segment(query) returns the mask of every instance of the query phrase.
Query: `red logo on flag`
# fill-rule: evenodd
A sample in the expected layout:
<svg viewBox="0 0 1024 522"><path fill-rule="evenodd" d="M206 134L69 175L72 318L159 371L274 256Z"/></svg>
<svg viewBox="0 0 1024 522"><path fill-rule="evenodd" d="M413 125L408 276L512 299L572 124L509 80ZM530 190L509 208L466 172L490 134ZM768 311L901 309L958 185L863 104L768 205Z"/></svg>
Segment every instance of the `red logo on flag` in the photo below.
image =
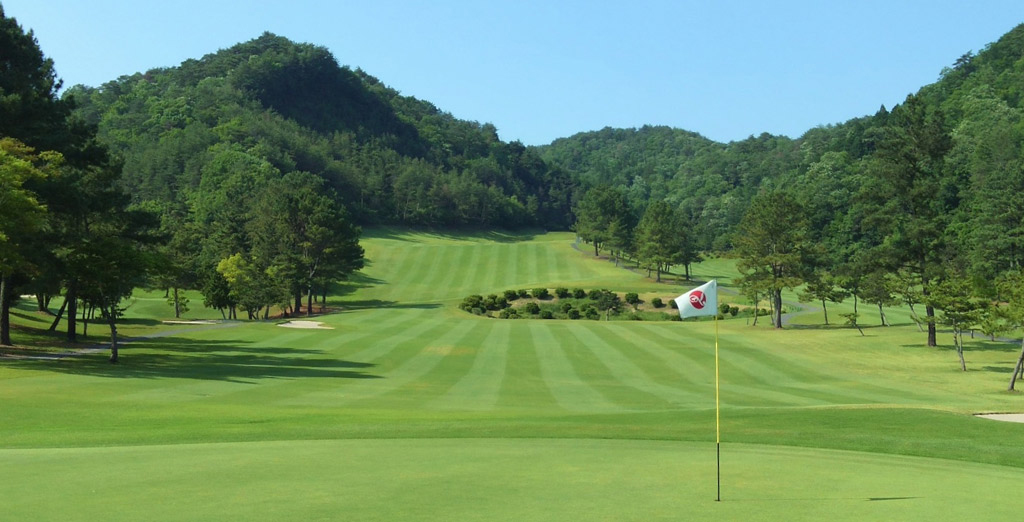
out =
<svg viewBox="0 0 1024 522"><path fill-rule="evenodd" d="M689 300L691 305L698 310L703 309L706 303L706 297L704 293L699 290L694 290L689 296Z"/></svg>

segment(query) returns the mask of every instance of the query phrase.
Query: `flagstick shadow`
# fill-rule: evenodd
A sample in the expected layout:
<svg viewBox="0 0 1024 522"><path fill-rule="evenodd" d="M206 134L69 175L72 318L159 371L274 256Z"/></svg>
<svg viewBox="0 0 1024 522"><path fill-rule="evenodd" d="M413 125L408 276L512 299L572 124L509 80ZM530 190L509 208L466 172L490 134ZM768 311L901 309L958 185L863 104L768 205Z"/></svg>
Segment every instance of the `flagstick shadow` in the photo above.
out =
<svg viewBox="0 0 1024 522"><path fill-rule="evenodd" d="M769 498L725 498L721 502L809 502L856 501L876 502L881 501L890 501L917 500L925 497L915 496L900 496L898 497L819 497L815 498L807 497Z"/></svg>

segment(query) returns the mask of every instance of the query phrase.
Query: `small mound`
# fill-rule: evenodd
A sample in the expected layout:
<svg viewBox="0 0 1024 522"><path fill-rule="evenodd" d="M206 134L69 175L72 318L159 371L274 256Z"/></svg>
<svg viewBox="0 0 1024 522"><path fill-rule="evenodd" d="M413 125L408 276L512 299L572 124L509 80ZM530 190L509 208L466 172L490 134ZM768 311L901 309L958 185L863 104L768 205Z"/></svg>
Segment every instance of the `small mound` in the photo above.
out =
<svg viewBox="0 0 1024 522"><path fill-rule="evenodd" d="M1005 413L1001 414L978 414L975 416L982 418L1007 422L1011 422L1024 423L1024 413Z"/></svg>
<svg viewBox="0 0 1024 522"><path fill-rule="evenodd" d="M299 320L300 321L290 321L283 323L279 324L278 326L290 328L311 329L333 329L332 327L326 326L320 322Z"/></svg>
<svg viewBox="0 0 1024 522"><path fill-rule="evenodd" d="M171 324L198 325L217 324L221 321L213 320L165 320L161 322L164 324Z"/></svg>

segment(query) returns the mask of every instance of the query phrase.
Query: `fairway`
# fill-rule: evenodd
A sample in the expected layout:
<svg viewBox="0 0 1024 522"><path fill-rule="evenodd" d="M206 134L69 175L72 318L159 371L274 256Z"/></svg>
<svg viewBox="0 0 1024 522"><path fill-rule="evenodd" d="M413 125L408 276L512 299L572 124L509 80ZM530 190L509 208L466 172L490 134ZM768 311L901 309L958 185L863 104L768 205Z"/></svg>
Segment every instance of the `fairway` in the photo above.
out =
<svg viewBox="0 0 1024 522"><path fill-rule="evenodd" d="M1004 519L1014 513L1014 488L1024 476L1024 425L974 418L972 412L1024 412L1022 397L1002 391L1019 347L968 339L966 374L959 371L946 333L932 349L900 308L886 311L896 327L874 326L866 313L865 337L846 327L821 328L821 313L809 306L781 333L741 317L720 321L723 464L722 503L714 502L714 322L500 320L474 316L456 308L464 296L538 287L605 288L675 297L688 287L656 283L574 247L573 234L442 234L378 228L364 238L368 266L329 301L334 313L314 318L332 329L282 329L273 321L207 327L159 324L172 313L141 297L125 329L132 335L164 334L124 346L120 365L109 365L103 353L50 360L0 358L0 466L7 471L0 487L0 510L13 520L337 520L559 520L796 519L869 520ZM695 266L695 277L731 280L729 260L713 260ZM36 321L25 302L15 320ZM199 309L190 317L213 318L217 313ZM725 287L721 300L741 302Z"/></svg>

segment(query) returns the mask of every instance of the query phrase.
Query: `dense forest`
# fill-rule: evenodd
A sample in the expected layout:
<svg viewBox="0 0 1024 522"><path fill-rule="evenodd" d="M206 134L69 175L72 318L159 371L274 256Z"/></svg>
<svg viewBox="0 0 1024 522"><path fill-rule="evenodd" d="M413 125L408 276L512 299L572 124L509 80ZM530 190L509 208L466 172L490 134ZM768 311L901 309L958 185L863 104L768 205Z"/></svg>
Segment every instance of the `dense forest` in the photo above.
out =
<svg viewBox="0 0 1024 522"><path fill-rule="evenodd" d="M195 199L225 189L224 178L230 170L245 171L239 162L257 165L276 176L294 172L308 172L324 180L339 196L355 221L362 224L384 223L423 226L541 226L565 228L571 223L572 186L568 175L541 162L536 152L519 143L502 143L493 125L459 120L423 101L401 95L362 71L340 66L325 48L299 43L267 33L256 39L168 69L159 69L124 77L95 88L75 86L64 95L76 102L78 115L98 129L99 139L124 161L124 184L138 201L150 201L182 211L197 210Z"/></svg>
<svg viewBox="0 0 1024 522"><path fill-rule="evenodd" d="M362 266L359 226L382 224L442 227L537 227L574 230L595 249L636 261L657 276L674 265L685 267L710 253L736 256L743 276L737 280L754 302L767 298L781 327L781 288L802 288L806 298L823 304L848 298L883 308L897 302L924 307L920 323L934 345L936 322L947 321L955 329L981 325L993 333L1024 321L987 313L1014 302L1024 249L1024 109L1024 25L975 54L967 52L929 84L897 106L839 124L817 127L796 138L764 134L722 144L688 131L656 126L586 132L538 148L500 141L494 125L459 120L427 102L404 96L361 70L342 66L326 49L269 34L175 66L125 76L96 87L63 88L35 38L1 10L0 145L3 174L0 232L0 294L6 310L20 292L35 295L44 311L50 295L66 295L71 322L78 306L116 319L118 298L137 284L170 289L176 312L189 306L176 295L181 288L201 288L206 304L234 317L239 309L256 319L276 306L288 313L310 312L315 296ZM109 252L137 252L133 266L118 266ZM103 279L99 266L124 277ZM856 327L856 311L844 319Z"/></svg>

